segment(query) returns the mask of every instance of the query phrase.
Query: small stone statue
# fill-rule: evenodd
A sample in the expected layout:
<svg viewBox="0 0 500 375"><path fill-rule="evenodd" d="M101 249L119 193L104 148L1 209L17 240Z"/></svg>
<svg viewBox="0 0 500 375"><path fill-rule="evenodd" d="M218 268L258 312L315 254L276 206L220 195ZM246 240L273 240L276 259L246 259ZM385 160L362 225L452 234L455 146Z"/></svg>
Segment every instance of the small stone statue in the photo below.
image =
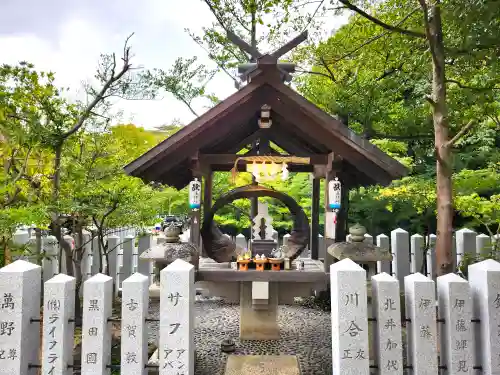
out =
<svg viewBox="0 0 500 375"><path fill-rule="evenodd" d="M278 247L280 248L274 249L272 250L271 254L271 258L276 259L283 259L284 257L284 252L282 248L283 247Z"/></svg>

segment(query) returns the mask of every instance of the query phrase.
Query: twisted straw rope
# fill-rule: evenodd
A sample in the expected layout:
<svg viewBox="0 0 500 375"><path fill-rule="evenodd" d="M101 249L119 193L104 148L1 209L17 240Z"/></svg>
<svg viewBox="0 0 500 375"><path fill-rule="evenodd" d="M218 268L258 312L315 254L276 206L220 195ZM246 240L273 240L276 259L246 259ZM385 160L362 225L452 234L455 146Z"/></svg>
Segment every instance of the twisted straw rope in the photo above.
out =
<svg viewBox="0 0 500 375"><path fill-rule="evenodd" d="M237 165L239 161L261 162L263 163L267 162L280 163L307 164L310 164L310 157L282 156L275 156L259 155L257 156L245 156L239 157L235 160L233 168L231 170L232 182L235 183L238 171L237 169Z"/></svg>

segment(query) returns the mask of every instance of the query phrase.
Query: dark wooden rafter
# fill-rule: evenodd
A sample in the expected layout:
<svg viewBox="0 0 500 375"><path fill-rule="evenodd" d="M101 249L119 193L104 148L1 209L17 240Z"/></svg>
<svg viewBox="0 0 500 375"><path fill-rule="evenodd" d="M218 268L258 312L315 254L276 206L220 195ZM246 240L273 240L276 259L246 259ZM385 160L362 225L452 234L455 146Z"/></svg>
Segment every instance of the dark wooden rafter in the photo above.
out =
<svg viewBox="0 0 500 375"><path fill-rule="evenodd" d="M273 154L282 155L284 156L291 155L290 153L283 149L284 153L279 150L280 146L279 146L275 144L270 142L270 149ZM300 155L294 155L297 156L302 156Z"/></svg>
<svg viewBox="0 0 500 375"><path fill-rule="evenodd" d="M237 143L234 147L231 147L227 149L227 153L235 153L246 147L247 147L252 144L255 140L259 139L259 138L261 134L261 130L260 129L256 130L256 131Z"/></svg>

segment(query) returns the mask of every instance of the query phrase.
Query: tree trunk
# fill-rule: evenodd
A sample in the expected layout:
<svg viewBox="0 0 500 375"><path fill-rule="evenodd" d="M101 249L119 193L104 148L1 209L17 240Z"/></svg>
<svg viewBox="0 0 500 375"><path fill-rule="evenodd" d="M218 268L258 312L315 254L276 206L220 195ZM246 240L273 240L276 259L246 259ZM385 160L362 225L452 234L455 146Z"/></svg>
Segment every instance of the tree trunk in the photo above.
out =
<svg viewBox="0 0 500 375"><path fill-rule="evenodd" d="M452 244L453 216L452 189L452 146L448 144L449 140L449 126L447 108L447 101L445 71L445 54L439 1L430 6L429 29L428 41L432 55L433 74L432 79L432 101L436 154L436 184L437 206L437 234L436 244L437 276L453 272Z"/></svg>
<svg viewBox="0 0 500 375"><path fill-rule="evenodd" d="M37 228L35 228L35 240L36 238L35 247L35 254L36 258L35 258L38 265L42 265L42 259L43 251L42 246L43 248L42 239L42 234L41 229Z"/></svg>
<svg viewBox="0 0 500 375"><path fill-rule="evenodd" d="M75 245L74 268L75 269L74 276L76 280L75 295L75 322L80 322L82 315L82 311L80 296L80 289L82 285L82 281L83 277L81 266L82 257L85 256L83 253L84 244L83 231L81 223L77 223L76 226Z"/></svg>

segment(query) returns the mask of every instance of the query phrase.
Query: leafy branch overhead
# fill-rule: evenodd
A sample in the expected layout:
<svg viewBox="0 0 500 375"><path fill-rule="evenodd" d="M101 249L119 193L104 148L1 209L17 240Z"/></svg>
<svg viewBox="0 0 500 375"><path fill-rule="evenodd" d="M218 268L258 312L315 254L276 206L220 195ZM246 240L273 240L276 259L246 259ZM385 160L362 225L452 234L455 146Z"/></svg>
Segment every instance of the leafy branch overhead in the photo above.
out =
<svg viewBox="0 0 500 375"><path fill-rule="evenodd" d="M197 63L197 58L195 57L189 59L177 58L173 66L167 72L160 69L156 69L151 71L147 71L143 76L147 81L151 82L154 87L159 90L163 90L171 94L178 100L186 105L193 115L198 116L193 101L198 98L214 98L213 94L206 94L206 87L216 73L216 69L210 70L205 67L205 65Z"/></svg>

